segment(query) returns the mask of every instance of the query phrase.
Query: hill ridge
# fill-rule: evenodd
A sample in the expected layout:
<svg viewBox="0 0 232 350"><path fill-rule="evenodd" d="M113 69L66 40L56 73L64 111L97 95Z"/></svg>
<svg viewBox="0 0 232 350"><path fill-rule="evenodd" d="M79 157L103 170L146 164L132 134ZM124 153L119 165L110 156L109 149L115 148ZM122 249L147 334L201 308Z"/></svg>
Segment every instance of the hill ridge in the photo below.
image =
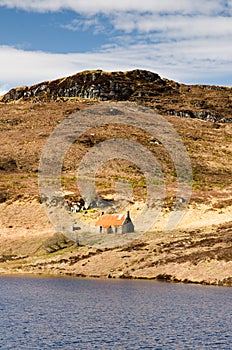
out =
<svg viewBox="0 0 232 350"><path fill-rule="evenodd" d="M196 118L208 121L225 123L232 122L232 88L228 87L209 85L188 85L179 83L165 78L161 78L159 74L146 70L136 69L129 71L121 72L123 71L107 72L99 69L97 70L88 70L69 76L50 81L44 81L34 85L14 88L1 97L1 102L6 103L25 101L37 102L46 101L67 101L74 98L85 99L94 99L102 101L131 101L151 107L161 114L190 118Z"/></svg>

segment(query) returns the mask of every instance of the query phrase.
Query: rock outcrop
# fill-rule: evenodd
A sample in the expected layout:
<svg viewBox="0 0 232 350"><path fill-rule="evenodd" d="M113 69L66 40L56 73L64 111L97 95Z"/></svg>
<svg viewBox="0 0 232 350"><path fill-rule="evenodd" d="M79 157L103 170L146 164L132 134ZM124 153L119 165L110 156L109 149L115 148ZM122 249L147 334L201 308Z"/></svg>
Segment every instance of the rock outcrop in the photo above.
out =
<svg viewBox="0 0 232 350"><path fill-rule="evenodd" d="M47 101L66 101L71 98L94 99L105 101L111 100L118 101L133 101L153 108L161 114L165 114L187 118L196 118L208 121L219 122L232 122L232 88L206 85L186 85L162 78L158 74L148 71L139 69L126 72L105 72L101 70L91 71L86 71L64 78L59 79L52 81L47 81L28 87L21 87L12 89L2 97L2 102L7 103L17 101L30 101L34 102Z"/></svg>
<svg viewBox="0 0 232 350"><path fill-rule="evenodd" d="M108 100L125 101L130 99L138 90L141 84L147 85L151 88L154 84L157 89L166 86L166 82L160 78L158 74L143 70L135 70L128 72L116 72L108 73L101 70L97 70L95 71L85 71L69 77L45 82L29 87L22 87L10 90L3 98L3 102L8 102L21 99L28 99L34 97L45 97L48 99L56 100L60 97L73 97L98 99L104 101Z"/></svg>

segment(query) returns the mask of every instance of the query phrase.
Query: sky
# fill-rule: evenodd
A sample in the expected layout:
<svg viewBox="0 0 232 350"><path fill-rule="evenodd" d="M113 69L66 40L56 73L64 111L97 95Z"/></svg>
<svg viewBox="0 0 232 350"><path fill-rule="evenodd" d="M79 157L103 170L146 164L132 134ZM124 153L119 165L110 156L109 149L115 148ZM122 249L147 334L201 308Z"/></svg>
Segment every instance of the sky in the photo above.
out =
<svg viewBox="0 0 232 350"><path fill-rule="evenodd" d="M35 84L42 81L49 80L71 75L84 70L95 69L100 69L108 71L123 71L133 69L145 69L157 73L162 77L188 84L207 84L232 86L232 0L96 0L0 0L0 95L14 87Z"/></svg>

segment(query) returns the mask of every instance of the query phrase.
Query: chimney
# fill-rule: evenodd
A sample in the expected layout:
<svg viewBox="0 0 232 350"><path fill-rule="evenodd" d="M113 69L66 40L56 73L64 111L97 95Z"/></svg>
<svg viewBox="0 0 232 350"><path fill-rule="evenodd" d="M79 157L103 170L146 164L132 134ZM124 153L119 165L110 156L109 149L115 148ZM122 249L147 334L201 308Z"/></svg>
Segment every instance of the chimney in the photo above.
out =
<svg viewBox="0 0 232 350"><path fill-rule="evenodd" d="M127 216L128 220L130 217L130 213L131 212L127 211Z"/></svg>

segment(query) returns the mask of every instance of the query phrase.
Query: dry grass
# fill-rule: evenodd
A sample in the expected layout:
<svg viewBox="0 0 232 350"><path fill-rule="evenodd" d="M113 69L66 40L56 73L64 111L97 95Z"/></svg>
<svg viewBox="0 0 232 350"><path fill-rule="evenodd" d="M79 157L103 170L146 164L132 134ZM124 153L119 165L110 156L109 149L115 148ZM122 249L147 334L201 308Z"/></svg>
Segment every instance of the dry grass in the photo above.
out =
<svg viewBox="0 0 232 350"><path fill-rule="evenodd" d="M87 102L56 102L38 103L23 102L14 104L0 104L0 171L1 175L0 182L0 202L11 199L38 195L37 175L40 157L44 145L48 137L56 126L65 118L72 113L87 106ZM220 196L230 190L232 171L232 124L221 124L192 119L166 116L167 120L172 124L181 137L190 157L193 171L193 192L192 201L205 201L214 196ZM99 128L84 135L72 146L66 156L63 167L62 182L66 190L74 191L78 197L76 186L76 171L80 161L89 148L99 142L112 138L125 137L141 143L151 151L159 162L164 173L167 190L171 197L175 189L175 171L170 156L162 145L155 145L150 136L141 130L137 130L129 127L110 125L105 128ZM143 177L136 167L125 161L116 160L107 163L98 173L97 184L100 193L114 191L115 182L120 178L129 181L134 189L135 200L146 195L146 185ZM94 136L89 135L94 132Z"/></svg>

